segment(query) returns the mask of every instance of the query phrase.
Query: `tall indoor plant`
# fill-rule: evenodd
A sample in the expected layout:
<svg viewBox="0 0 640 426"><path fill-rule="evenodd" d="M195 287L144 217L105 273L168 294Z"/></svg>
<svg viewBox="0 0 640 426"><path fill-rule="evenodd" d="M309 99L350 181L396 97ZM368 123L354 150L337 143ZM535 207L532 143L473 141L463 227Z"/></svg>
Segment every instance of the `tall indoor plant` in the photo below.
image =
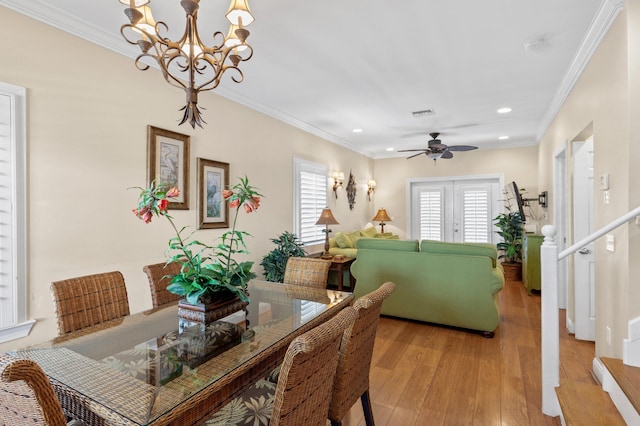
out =
<svg viewBox="0 0 640 426"><path fill-rule="evenodd" d="M272 282L283 282L285 270L287 262L290 257L303 257L307 255L302 247L302 243L299 242L296 236L292 233L285 231L277 238L271 240L277 247L262 258L261 265L264 270L265 280Z"/></svg>
<svg viewBox="0 0 640 426"><path fill-rule="evenodd" d="M247 287L248 281L256 276L252 271L253 262L238 262L233 256L248 253L244 238L250 234L235 228L241 206L247 214L259 209L261 195L258 190L250 185L247 177L239 179L238 183L230 189L222 191L224 202L228 202L230 208L236 209L233 219L231 231L223 233L218 243L212 246L191 238L194 232L188 233L188 227L178 229L168 211L169 199L179 196L178 188L172 188L167 185L153 183L147 188L141 188L137 208L133 210L135 216L149 224L154 216L165 216L177 235L169 240L170 257L167 263L179 263L181 267L180 272L173 277L166 290L184 297L188 303L195 305L200 302L206 304L218 299L234 295L244 302L249 302Z"/></svg>
<svg viewBox="0 0 640 426"><path fill-rule="evenodd" d="M519 212L513 212L509 211L499 214L494 220L495 226L499 229L498 233L504 240L498 243L497 247L500 252L499 259L503 259L503 268L508 278L519 280L521 276L522 244L523 231L522 226L523 222Z"/></svg>

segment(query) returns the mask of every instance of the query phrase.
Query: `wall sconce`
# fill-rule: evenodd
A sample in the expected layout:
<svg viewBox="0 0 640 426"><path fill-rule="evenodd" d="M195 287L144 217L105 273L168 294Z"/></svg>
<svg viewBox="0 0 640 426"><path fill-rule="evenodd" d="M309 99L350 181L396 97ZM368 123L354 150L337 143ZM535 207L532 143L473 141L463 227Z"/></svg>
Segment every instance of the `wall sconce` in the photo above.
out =
<svg viewBox="0 0 640 426"><path fill-rule="evenodd" d="M367 196L368 194L368 200L371 201L371 195L375 192L376 182L375 180L369 180L368 185Z"/></svg>
<svg viewBox="0 0 640 426"><path fill-rule="evenodd" d="M344 173L342 172L337 171L333 173L332 177L334 182L333 185L333 189L336 200L337 198L337 189L341 187L343 183L344 179Z"/></svg>

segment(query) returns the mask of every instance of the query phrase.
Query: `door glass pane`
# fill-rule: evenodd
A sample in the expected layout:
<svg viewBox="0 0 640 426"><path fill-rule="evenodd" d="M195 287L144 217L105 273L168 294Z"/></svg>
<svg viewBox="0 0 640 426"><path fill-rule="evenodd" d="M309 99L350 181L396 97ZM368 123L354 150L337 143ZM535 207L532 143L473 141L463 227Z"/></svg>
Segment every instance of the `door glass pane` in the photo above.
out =
<svg viewBox="0 0 640 426"><path fill-rule="evenodd" d="M424 189L419 192L419 217L420 239L426 239L442 241L443 235L443 223L442 219L443 213L443 197L442 190L438 189Z"/></svg>

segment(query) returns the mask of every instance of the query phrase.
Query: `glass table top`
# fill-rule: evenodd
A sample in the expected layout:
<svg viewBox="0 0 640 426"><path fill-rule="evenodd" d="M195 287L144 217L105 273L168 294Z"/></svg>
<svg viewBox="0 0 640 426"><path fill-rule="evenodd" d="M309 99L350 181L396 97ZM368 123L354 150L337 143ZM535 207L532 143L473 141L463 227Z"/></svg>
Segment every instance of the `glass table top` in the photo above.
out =
<svg viewBox="0 0 640 426"><path fill-rule="evenodd" d="M248 372L257 364L283 353L294 336L328 319L349 303L353 297L351 293L287 285L254 280L249 283L250 304L245 309L206 326L178 319L177 305L147 311L57 338L44 344L13 352L16 356L35 360L49 377L80 398L88 398L92 411L103 417L134 425L161 424L160 418L183 404L194 404L216 392L217 381L227 382L231 379L239 381L250 380Z"/></svg>

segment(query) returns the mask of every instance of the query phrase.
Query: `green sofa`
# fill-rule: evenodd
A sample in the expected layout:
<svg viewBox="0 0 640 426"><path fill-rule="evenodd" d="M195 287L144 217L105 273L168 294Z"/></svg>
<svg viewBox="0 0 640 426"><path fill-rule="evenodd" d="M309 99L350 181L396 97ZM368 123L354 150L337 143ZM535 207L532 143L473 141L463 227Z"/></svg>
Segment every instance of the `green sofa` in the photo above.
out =
<svg viewBox="0 0 640 426"><path fill-rule="evenodd" d="M349 232L337 232L334 237L330 238L329 241L330 247L328 252L332 255L342 255L346 257L356 257L357 253L356 243L360 239L365 238L388 239L398 239L398 236L389 232L383 233L378 233L374 227L367 227L363 229Z"/></svg>
<svg viewBox="0 0 640 426"><path fill-rule="evenodd" d="M504 276L501 265L497 261L497 248L490 244L468 243L448 243L429 240L416 241L383 240L377 239L359 239L357 243L358 255L350 270L356 279L355 296L359 297L376 289L387 280L396 283L396 290L383 304L381 314L480 331L487 337L492 337L499 322L497 295L504 285Z"/></svg>

